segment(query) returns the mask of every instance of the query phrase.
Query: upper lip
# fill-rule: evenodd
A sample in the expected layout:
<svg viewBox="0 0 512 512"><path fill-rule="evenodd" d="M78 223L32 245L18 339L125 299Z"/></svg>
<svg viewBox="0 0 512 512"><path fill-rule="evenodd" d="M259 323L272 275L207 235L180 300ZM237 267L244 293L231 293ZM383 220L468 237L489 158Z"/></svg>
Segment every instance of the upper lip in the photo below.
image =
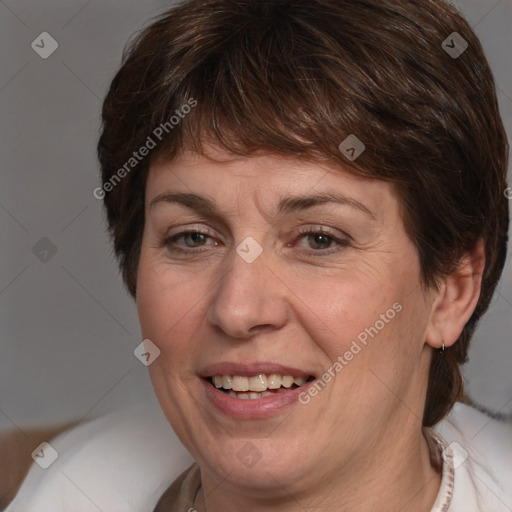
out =
<svg viewBox="0 0 512 512"><path fill-rule="evenodd" d="M234 363L236 362L221 362L208 365L199 372L200 377L206 378L218 375L243 376L250 377L262 374L267 374L290 375L294 377L300 377L307 378L314 374L289 366L268 362Z"/></svg>

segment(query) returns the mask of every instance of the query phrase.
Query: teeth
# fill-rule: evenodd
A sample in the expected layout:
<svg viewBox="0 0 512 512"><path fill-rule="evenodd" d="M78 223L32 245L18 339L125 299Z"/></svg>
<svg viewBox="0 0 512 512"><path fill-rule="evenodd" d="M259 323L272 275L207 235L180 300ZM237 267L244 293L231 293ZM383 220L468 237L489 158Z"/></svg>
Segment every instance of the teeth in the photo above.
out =
<svg viewBox="0 0 512 512"><path fill-rule="evenodd" d="M227 375L223 375L221 378L222 380L222 387L226 390L228 390L232 389L232 381L231 377Z"/></svg>
<svg viewBox="0 0 512 512"><path fill-rule="evenodd" d="M228 394L231 396L235 398L242 399L257 399L264 398L272 395L275 394L268 391L265 391L261 393L256 392L244 393L238 393L234 391L230 390Z"/></svg>
<svg viewBox="0 0 512 512"><path fill-rule="evenodd" d="M232 379L232 388L234 391L238 391L240 392L249 390L249 381L248 377L242 376L233 376Z"/></svg>
<svg viewBox="0 0 512 512"><path fill-rule="evenodd" d="M292 376L287 375L287 376L282 377L282 380L281 385L286 388L290 388L293 384L293 380L294 380Z"/></svg>
<svg viewBox="0 0 512 512"><path fill-rule="evenodd" d="M267 388L267 377L263 374L259 374L261 375L254 376L249 378L249 390L257 392L262 392L266 390Z"/></svg>
<svg viewBox="0 0 512 512"><path fill-rule="evenodd" d="M279 390L282 388L290 389L294 383L297 387L306 384L306 379L302 377L294 377L290 375L268 374L270 375L261 374L249 377L244 376L216 375L212 377L213 386L229 391L231 396L236 396L243 399L254 398L261 398L263 393L268 396L268 390Z"/></svg>
<svg viewBox="0 0 512 512"><path fill-rule="evenodd" d="M268 378L268 381L267 385L269 389L277 389L281 387L281 376L277 374L270 374Z"/></svg>

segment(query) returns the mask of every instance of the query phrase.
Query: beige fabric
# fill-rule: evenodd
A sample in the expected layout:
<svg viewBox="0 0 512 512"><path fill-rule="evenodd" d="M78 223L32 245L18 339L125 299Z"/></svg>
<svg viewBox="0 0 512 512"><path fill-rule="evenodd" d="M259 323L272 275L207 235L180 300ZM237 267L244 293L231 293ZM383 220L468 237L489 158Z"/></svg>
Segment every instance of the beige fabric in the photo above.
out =
<svg viewBox="0 0 512 512"><path fill-rule="evenodd" d="M156 512L185 512L194 509L194 502L201 485L201 479L199 465L193 464L178 477L165 492L161 497L153 511ZM196 512L203 512L198 510L196 508Z"/></svg>
<svg viewBox="0 0 512 512"><path fill-rule="evenodd" d="M0 511L3 511L14 498L25 477L28 472L33 461L31 455L33 451L41 442L50 440L70 426L68 423L56 427L44 429L36 429L23 431L19 430L13 430L0 434Z"/></svg>

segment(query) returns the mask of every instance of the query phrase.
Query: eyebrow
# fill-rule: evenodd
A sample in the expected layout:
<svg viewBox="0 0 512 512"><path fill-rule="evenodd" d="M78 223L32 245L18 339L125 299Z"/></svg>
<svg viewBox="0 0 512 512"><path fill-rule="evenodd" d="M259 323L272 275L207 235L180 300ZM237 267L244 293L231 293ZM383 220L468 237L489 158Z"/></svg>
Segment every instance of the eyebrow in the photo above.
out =
<svg viewBox="0 0 512 512"><path fill-rule="evenodd" d="M282 198L278 207L278 212L281 214L304 210L310 208L320 205L331 203L339 204L349 206L362 212L373 220L376 220L375 214L363 204L356 200L339 193L321 193L321 194L297 196L293 196Z"/></svg>
<svg viewBox="0 0 512 512"><path fill-rule="evenodd" d="M158 204L163 203L179 204L198 212L210 215L217 215L217 210L213 202L206 198L192 193L162 193L152 199L149 206L150 210Z"/></svg>
<svg viewBox="0 0 512 512"><path fill-rule="evenodd" d="M302 211L313 207L330 203L345 205L351 207L360 211L373 220L376 220L375 214L363 204L356 200L339 193L320 193L322 194L290 196L281 198L276 212L281 215L294 212ZM193 193L162 193L152 199L149 206L150 210L158 204L163 203L179 204L197 212L213 217L220 217L214 202L207 198Z"/></svg>

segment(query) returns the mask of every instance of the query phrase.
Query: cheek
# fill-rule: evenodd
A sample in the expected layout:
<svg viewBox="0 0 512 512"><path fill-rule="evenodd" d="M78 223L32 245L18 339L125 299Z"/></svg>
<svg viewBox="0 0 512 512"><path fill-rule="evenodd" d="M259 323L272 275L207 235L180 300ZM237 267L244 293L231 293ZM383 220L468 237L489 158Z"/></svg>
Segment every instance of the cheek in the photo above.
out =
<svg viewBox="0 0 512 512"><path fill-rule="evenodd" d="M366 280L351 278L347 275L343 278L337 277L332 279L295 281L295 291L300 300L296 302L297 307L296 311L300 311L300 321L308 331L310 335L332 361L350 349L352 343L355 339L363 348L365 342L374 338L381 337L385 332L390 330L390 326L399 314L396 310L399 306L393 307L399 297L399 293L388 284L380 283L374 280Z"/></svg>
<svg viewBox="0 0 512 512"><path fill-rule="evenodd" d="M161 336L162 323L165 319L168 299L163 292L163 283L153 271L151 266L145 257L141 256L138 269L136 303L143 338L150 338L155 344Z"/></svg>
<svg viewBox="0 0 512 512"><path fill-rule="evenodd" d="M162 266L142 254L138 270L136 303L142 334L146 338L150 338L156 345L161 345L164 340L165 336L185 313L187 305L187 288L173 286L172 279Z"/></svg>
<svg viewBox="0 0 512 512"><path fill-rule="evenodd" d="M301 305L300 321L323 354L324 371L337 376L335 388L343 389L341 400L345 400L348 388L352 397L367 398L379 391L387 392L376 374L393 389L399 385L396 381L400 375L410 374L417 366L423 345L422 334L425 327L425 313L418 280L418 270L415 264L395 266L390 265L381 267L380 273L345 272L343 276L337 276L327 280L295 280L297 295L304 300L296 302Z"/></svg>
<svg viewBox="0 0 512 512"><path fill-rule="evenodd" d="M209 295L208 283L193 277L189 274L173 270L168 263L154 260L142 254L138 272L136 303L141 331L143 338L149 339L158 346L164 356L172 354L172 358L165 357L161 359L168 361L175 361L191 355L191 346L195 338L194 333L202 324L205 313L204 309Z"/></svg>

